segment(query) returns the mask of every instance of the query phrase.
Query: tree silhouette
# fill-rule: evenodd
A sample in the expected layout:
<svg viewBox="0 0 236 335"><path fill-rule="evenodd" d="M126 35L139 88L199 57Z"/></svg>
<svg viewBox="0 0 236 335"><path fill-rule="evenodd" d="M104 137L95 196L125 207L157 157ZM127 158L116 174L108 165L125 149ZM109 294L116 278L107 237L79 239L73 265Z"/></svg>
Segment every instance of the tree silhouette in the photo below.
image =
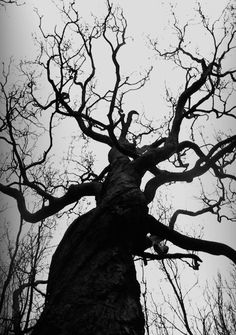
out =
<svg viewBox="0 0 236 335"><path fill-rule="evenodd" d="M52 258L49 275L44 310L32 334L144 334L144 319L140 301L140 291L136 276L133 256L143 257L145 264L152 259L191 258L194 269L198 269L201 259L193 252L200 251L216 255L224 255L236 264L236 251L226 244L191 237L175 230L175 223L179 215L195 216L210 212L220 221L225 214L222 210L232 202L235 195L233 188L236 178L232 171L235 161L236 135L222 132L215 137L203 138L197 126L228 118L235 119L235 106L233 100L235 85L235 70L225 61L233 56L235 28L232 7L227 7L220 19L211 24L199 6L198 11L199 18L213 45L209 58L203 57L187 43L187 34L190 24L181 27L173 13L173 28L177 37L176 46L162 51L157 41L149 39L153 50L161 59L172 60L185 73L185 82L178 97L173 97L167 89L167 100L170 105L170 114L156 129L149 121L143 122L137 111L126 107L127 96L142 88L150 78L152 67L139 79L133 75L123 76L120 55L127 42L127 22L122 10L107 2L107 12L102 20L95 18L92 26L82 23L75 1L68 5L62 5L61 12L66 20L62 29L55 28L52 34L45 32L41 16L39 26L43 39L39 44L39 52L35 61L21 63L19 67L24 79L10 87L11 65L3 67L3 79L1 86L2 113L1 118L1 139L4 143L1 173L4 179L0 186L1 192L15 199L22 219L31 223L37 223L59 213L68 206L74 206L84 197L93 196L96 202L95 207L73 221L58 246ZM161 186L181 182L189 183L211 171L217 187L213 198L202 192L203 207L196 211L178 209L173 213L168 226L150 215L148 205L154 200L156 192ZM52 169L54 155L56 126L67 120L77 126L81 142L101 143L108 152L108 162L98 174L93 171L93 158L87 154L76 166L79 171L70 171L70 164L75 163L72 158L67 160L63 173ZM110 58L109 69L113 69L110 87L105 91L98 74L96 51L99 45ZM173 254L167 252L163 241L168 241L190 252ZM45 131L47 135L47 147L38 140ZM153 242L156 253L146 252ZM148 171L151 176L147 182L144 177ZM72 143L70 148L77 146L77 138ZM148 142L143 141L146 135L151 135ZM218 38L219 26L221 31Z"/></svg>
<svg viewBox="0 0 236 335"><path fill-rule="evenodd" d="M212 334L216 335L224 333L230 334L235 332L235 319L234 315L235 305L235 299L234 295L235 287L235 266L233 266L228 278L223 278L219 272L216 278L212 284L207 283L203 290L203 301L193 300L194 291L197 290L198 280L193 283L189 282L189 287L184 286L182 281L183 277L180 273L178 266L172 261L167 260L162 262L163 275L165 276L170 289L174 293L170 296L163 291L163 298L166 304L156 304L155 299L150 292L146 288L145 295L145 299L149 302L147 310L149 315L146 318L151 326L149 326L148 331L154 327L154 333L161 334L172 334L174 331L176 334L185 333L190 335L199 334ZM202 304L197 309L194 305ZM170 297L175 298L169 301ZM147 296L151 294L151 299Z"/></svg>

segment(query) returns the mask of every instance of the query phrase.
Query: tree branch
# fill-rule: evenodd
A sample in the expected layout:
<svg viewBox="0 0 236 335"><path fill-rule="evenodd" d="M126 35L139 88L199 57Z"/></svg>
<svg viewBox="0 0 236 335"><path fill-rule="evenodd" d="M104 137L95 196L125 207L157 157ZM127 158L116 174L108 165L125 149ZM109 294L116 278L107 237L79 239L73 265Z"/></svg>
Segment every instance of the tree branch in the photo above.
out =
<svg viewBox="0 0 236 335"><path fill-rule="evenodd" d="M77 185L71 185L68 190L66 194L59 198L52 197L48 205L43 206L42 208L34 213L32 213L27 210L25 200L23 194L19 190L0 184L0 191L5 194L10 196L16 200L19 211L23 219L28 222L35 223L48 217L55 214L68 205L79 200L85 196L94 196L98 195L101 189L101 184L97 182L93 182L89 183L85 183Z"/></svg>
<svg viewBox="0 0 236 335"><path fill-rule="evenodd" d="M150 223L150 232L152 235L156 235L162 239L166 239L170 241L179 247L188 250L205 252L214 255L222 255L228 258L236 264L236 251L230 247L222 243L204 240L199 239L197 238L189 237L171 229L160 222L156 220L152 220Z"/></svg>
<svg viewBox="0 0 236 335"><path fill-rule="evenodd" d="M202 87L205 83L209 75L211 74L213 65L212 63L207 66L202 66L202 73L199 79L195 81L192 85L184 90L180 96L177 103L176 107L175 114L170 132L165 144L167 146L170 144L174 144L176 147L178 143L178 138L181 124L184 117L185 111L184 107L188 99Z"/></svg>
<svg viewBox="0 0 236 335"><path fill-rule="evenodd" d="M198 262L202 262L201 258L195 254L190 254L178 253L168 254L170 253L164 254L155 254L147 252L144 252L141 256L142 256L148 259L152 260L156 260L173 259L184 259L189 258L187 259L192 259Z"/></svg>
<svg viewBox="0 0 236 335"><path fill-rule="evenodd" d="M215 207L219 206L220 201L216 203L200 210L194 212L194 211L185 210L181 209L176 210L174 214L172 216L169 223L169 228L173 230L174 228L175 223L177 219L178 215L187 215L193 217L201 215L209 212L214 213L213 211Z"/></svg>
<svg viewBox="0 0 236 335"><path fill-rule="evenodd" d="M156 190L162 185L166 183L171 182L184 181L190 183L193 179L202 175L206 172L211 168L214 170L216 176L222 178L226 178L230 177L236 180L236 178L232 175L227 174L223 174L216 165L216 162L223 158L225 154L231 153L236 147L236 135L235 135L218 143L211 149L206 156L195 144L191 144L191 146L194 150L196 154L200 157L196 162L193 168L189 170L180 173L176 172L171 172L164 170L158 169L158 174L154 177L149 180L145 186L144 193L146 197L147 203L150 203L154 198ZM182 149L187 146L189 146L191 142L187 141L186 140L185 145L179 147Z"/></svg>

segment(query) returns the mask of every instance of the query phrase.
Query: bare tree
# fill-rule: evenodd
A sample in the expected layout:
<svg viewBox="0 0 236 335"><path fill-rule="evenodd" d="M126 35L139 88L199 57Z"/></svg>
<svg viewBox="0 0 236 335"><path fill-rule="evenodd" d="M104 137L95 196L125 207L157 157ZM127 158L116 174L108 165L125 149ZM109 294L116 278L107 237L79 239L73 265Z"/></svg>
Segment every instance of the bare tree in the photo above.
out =
<svg viewBox="0 0 236 335"><path fill-rule="evenodd" d="M235 26L232 14L233 7L227 7L220 19L211 24L198 7L198 16L212 44L212 54L202 57L199 51L188 45L187 36L189 25L181 27L174 14L173 23L177 45L162 52L156 40L149 39L155 51L162 59L171 60L183 71L183 86L178 96L174 98L167 89L167 99L170 106L170 114L158 128L140 119L138 130L133 117L139 117L139 112L126 108L126 99L129 93L138 91L150 78L150 68L139 79L134 75L123 75L120 55L127 42L127 22L121 8L115 8L108 0L106 16L100 20L95 18L92 26L84 23L80 17L75 2L62 5L61 12L66 22L62 28L55 28L53 33L44 31L42 17L39 16L42 39L39 43L39 53L36 61L20 63L21 80L10 86L11 66L3 68L3 80L1 84L1 99L4 109L1 119L1 139L5 145L1 170L4 181L0 184L0 191L16 200L19 212L24 220L35 224L54 215L61 215L68 205L76 211L76 205L85 197L92 196L97 201L93 209L75 219L66 232L52 258L49 276L44 310L35 327L33 334L74 334L144 334L144 318L140 302L140 289L136 278L133 256L143 257L145 263L153 259L191 258L193 262L193 268L198 270L201 260L195 252L200 251L216 255L224 255L236 264L236 251L226 244L191 237L175 230L175 223L180 214L191 217L211 212L219 221L226 216L224 208L231 205L235 196L233 188L236 178L232 171L235 163L236 136L230 133L204 138L197 125L212 120L235 119L235 106L233 102L235 87L235 70L224 61L231 57L235 49ZM204 186L202 192L202 208L196 211L177 209L167 225L149 214L148 206L154 199L156 193L162 186L182 182L189 183L210 173L215 182L215 196L208 196ZM68 121L72 130L75 126L85 146L90 142L105 146L108 160L101 171L94 171L92 157L75 159L56 167L56 155L64 154L62 148L55 152L57 128ZM98 44L110 58L108 66L113 71L108 90L101 84L104 78L99 78L96 55ZM164 240L190 252L186 253L169 254ZM140 188L146 172L152 173L152 177ZM156 253L145 253L146 249L153 245ZM47 143L39 141L40 137L47 132ZM142 140L148 134L152 135L148 143ZM77 147L76 138L70 148Z"/></svg>
<svg viewBox="0 0 236 335"><path fill-rule="evenodd" d="M149 329L155 334L181 334L198 335L202 334L207 335L212 334L216 335L225 334L232 334L236 331L235 314L235 266L231 272L231 276L223 279L219 272L213 285L208 282L205 287L202 287L202 299L196 299L198 282L196 281L192 284L188 282L189 288L184 282L183 271L179 269L173 261L162 261L162 267L163 273L173 293L172 300L163 291L163 298L166 304L157 304L154 298L151 299L153 305L148 307L149 311L149 322L155 326ZM148 292L145 297L148 299Z"/></svg>
<svg viewBox="0 0 236 335"><path fill-rule="evenodd" d="M226 280L219 272L215 284L215 288L213 289L208 286L205 293L206 309L204 314L199 310L199 321L200 319L199 334L201 330L205 335L211 334L232 334L236 331L236 327L235 312L236 307L235 290L236 290L235 283L235 265L230 276Z"/></svg>
<svg viewBox="0 0 236 335"><path fill-rule="evenodd" d="M1 280L0 315L0 328L2 334L20 334L27 333L34 324L37 317L42 310L45 294L44 286L48 281L41 279L47 275L48 259L49 249L48 245L51 239L49 230L45 222L40 222L38 227L32 226L27 230L24 222L21 217L17 235L15 241L12 241L7 230L6 232L8 243L7 254L1 256L1 265L0 270Z"/></svg>

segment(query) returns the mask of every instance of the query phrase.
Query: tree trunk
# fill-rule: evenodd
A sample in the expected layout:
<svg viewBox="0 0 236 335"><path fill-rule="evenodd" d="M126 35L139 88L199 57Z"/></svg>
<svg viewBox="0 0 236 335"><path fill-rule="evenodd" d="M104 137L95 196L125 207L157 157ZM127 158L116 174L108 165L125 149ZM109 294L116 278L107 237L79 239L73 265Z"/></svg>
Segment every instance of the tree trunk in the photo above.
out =
<svg viewBox="0 0 236 335"><path fill-rule="evenodd" d="M82 334L106 335L113 334L143 334L143 327L144 321L139 299L140 295L139 285L136 279L134 263L126 241L121 238L120 231L117 227L117 218L108 211L96 209L76 220L69 228L54 255L51 265L47 293L48 294L44 311L33 334L40 334L44 335L51 334L65 335Z"/></svg>
<svg viewBox="0 0 236 335"><path fill-rule="evenodd" d="M115 179L111 172L109 179L106 183L103 199L98 207L74 221L65 234L52 259L47 290L47 297L44 310L34 330L32 335L47 335L51 334L64 335L112 335L126 334L139 335L144 334L144 318L140 302L140 288L136 278L136 273L132 255L139 246L145 235L144 223L147 215L147 210L142 192L130 180L134 180L134 173L129 169L129 174L133 178L127 178L127 173L122 175L121 170ZM114 180L119 181L119 186L113 184Z"/></svg>

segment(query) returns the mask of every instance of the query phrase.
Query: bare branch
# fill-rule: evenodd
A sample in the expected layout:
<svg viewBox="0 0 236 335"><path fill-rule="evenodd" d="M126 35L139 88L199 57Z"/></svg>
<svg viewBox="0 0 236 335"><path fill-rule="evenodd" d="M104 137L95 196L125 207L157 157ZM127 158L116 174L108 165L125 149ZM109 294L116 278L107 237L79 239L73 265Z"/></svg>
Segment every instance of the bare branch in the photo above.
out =
<svg viewBox="0 0 236 335"><path fill-rule="evenodd" d="M4 6L4 7L9 4L14 4L18 6L24 5L25 3L26 2L21 3L17 0L0 0L0 6Z"/></svg>
<svg viewBox="0 0 236 335"><path fill-rule="evenodd" d="M173 259L191 259L198 263L198 262L202 262L202 261L199 256L198 256L195 254L174 253L173 254L169 253L160 255L161 254L156 254L145 252L141 255L144 259L145 258L148 260L156 260Z"/></svg>
<svg viewBox="0 0 236 335"><path fill-rule="evenodd" d="M219 206L221 202L222 199L221 199L216 203L214 204L202 209L197 211L193 211L180 209L176 210L172 217L171 218L169 222L169 227L170 229L174 229L174 226L178 216L181 215L185 215L193 217L197 216L210 212L210 213L214 213L214 208Z"/></svg>
<svg viewBox="0 0 236 335"><path fill-rule="evenodd" d="M236 251L227 245L222 243L204 240L187 236L180 233L171 229L158 221L155 223L151 224L151 229L150 233L154 235L160 236L160 238L166 239L170 241L179 247L185 249L195 251L200 251L208 253L214 255L222 255L230 259L234 263L236 264Z"/></svg>
<svg viewBox="0 0 236 335"><path fill-rule="evenodd" d="M213 169L217 177L224 178L231 178L236 180L236 177L232 175L222 173L216 164L225 154L230 153L236 148L236 136L232 136L214 145L207 155L204 155L202 151L196 146L191 144L191 142L183 143L183 147L181 144L180 147L181 149L187 146L194 148L194 150L200 157L196 162L194 167L191 169L180 173L176 172L170 172L158 169L157 169L157 176L149 180L146 185L144 192L148 203L153 200L157 188L166 183L179 181L192 182L193 179L202 175L206 172L211 168Z"/></svg>
<svg viewBox="0 0 236 335"><path fill-rule="evenodd" d="M13 197L17 202L18 208L24 220L33 223L40 221L50 216L55 214L68 205L69 205L85 196L97 196L99 193L101 188L101 184L96 182L89 183L85 183L76 185L71 185L68 190L63 196L59 198L51 197L48 205L43 206L41 209L34 213L31 213L27 210L25 200L23 195L20 191L15 188L11 188L0 184L0 191L7 195Z"/></svg>

